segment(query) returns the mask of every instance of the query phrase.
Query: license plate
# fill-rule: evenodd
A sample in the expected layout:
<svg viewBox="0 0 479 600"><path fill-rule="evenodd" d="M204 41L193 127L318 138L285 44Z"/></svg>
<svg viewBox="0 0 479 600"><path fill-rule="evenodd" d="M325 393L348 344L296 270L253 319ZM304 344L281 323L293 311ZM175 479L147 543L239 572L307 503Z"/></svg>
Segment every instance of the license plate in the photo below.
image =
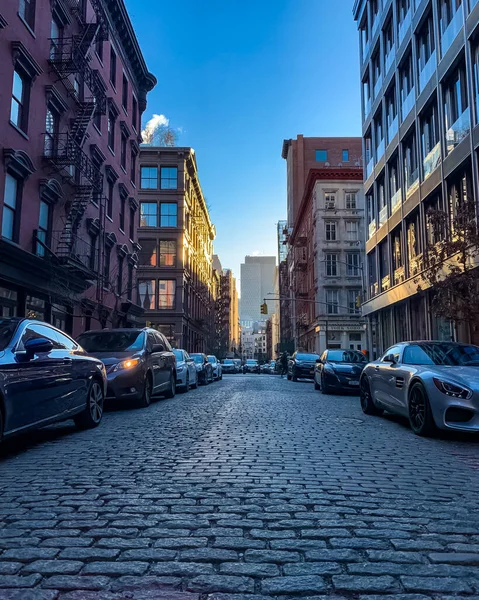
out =
<svg viewBox="0 0 479 600"><path fill-rule="evenodd" d="M347 383L351 386L359 386L359 381L353 380L351 380Z"/></svg>

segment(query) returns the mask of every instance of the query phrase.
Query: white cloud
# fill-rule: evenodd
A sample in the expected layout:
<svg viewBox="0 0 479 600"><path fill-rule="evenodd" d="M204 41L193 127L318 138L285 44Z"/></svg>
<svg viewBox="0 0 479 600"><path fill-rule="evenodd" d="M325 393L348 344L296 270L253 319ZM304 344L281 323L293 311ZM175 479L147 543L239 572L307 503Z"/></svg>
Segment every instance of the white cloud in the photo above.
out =
<svg viewBox="0 0 479 600"><path fill-rule="evenodd" d="M147 122L143 131L142 132L142 136L145 142L150 141L156 128L160 126L169 126L169 120L166 116L162 114L158 115L159 114L154 114L152 118Z"/></svg>

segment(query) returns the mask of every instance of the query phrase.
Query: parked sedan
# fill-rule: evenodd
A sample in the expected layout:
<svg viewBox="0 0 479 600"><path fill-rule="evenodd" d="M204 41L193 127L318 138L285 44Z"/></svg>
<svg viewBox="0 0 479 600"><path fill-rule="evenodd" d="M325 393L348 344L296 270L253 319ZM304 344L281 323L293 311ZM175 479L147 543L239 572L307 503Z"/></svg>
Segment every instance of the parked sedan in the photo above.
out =
<svg viewBox="0 0 479 600"><path fill-rule="evenodd" d="M77 343L61 331L45 323L21 318L1 318L0 326L0 439L31 429L42 427L55 422L73 418L77 426L84 428L92 428L98 426L102 418L104 400L106 389L106 375L104 366L99 360L89 357Z"/></svg>
<svg viewBox="0 0 479 600"><path fill-rule="evenodd" d="M207 357L213 369L213 379L216 380L222 380L222 366L219 360L213 355L208 355Z"/></svg>
<svg viewBox="0 0 479 600"><path fill-rule="evenodd" d="M418 341L412 342L400 343L388 349L382 358L367 365L362 374L360 382L360 399L363 412L372 415L380 415L384 410L407 417L414 432L419 435L432 435L436 429L455 430L471 432L479 432L479 347L459 343L435 341Z"/></svg>
<svg viewBox="0 0 479 600"><path fill-rule="evenodd" d="M198 375L194 361L185 350L179 349L173 349L176 359L177 387L182 389L184 392L188 392L190 388L196 389L198 386Z"/></svg>
<svg viewBox="0 0 479 600"><path fill-rule="evenodd" d="M344 390L358 389L361 374L367 363L365 356L360 351L350 350L331 349L324 352L316 366L314 377L315 390L321 390L325 395L333 390L337 391Z"/></svg>
<svg viewBox="0 0 479 600"><path fill-rule="evenodd" d="M247 359L243 367L243 373L255 373L259 374L261 371L260 372L260 367L258 361L254 359Z"/></svg>
<svg viewBox="0 0 479 600"><path fill-rule="evenodd" d="M234 359L225 359L222 364L222 372L225 374L234 374L239 373L239 368Z"/></svg>
<svg viewBox="0 0 479 600"><path fill-rule="evenodd" d="M287 376L288 380L296 381L300 378L306 378L313 379L315 372L316 362L319 358L319 354L295 352L289 361L288 366L288 372Z"/></svg>
<svg viewBox="0 0 479 600"><path fill-rule="evenodd" d="M139 407L148 407L153 396L161 394L168 398L174 397L176 392L176 359L166 338L158 331L147 328L132 328L128 329L109 329L88 331L78 336L78 341L88 353L102 361L106 368L108 383L107 398L114 400L124 399L134 401Z"/></svg>
<svg viewBox="0 0 479 600"><path fill-rule="evenodd" d="M201 353L193 353L189 356L194 360L197 372L199 384L206 385L213 382L213 368L206 355Z"/></svg>

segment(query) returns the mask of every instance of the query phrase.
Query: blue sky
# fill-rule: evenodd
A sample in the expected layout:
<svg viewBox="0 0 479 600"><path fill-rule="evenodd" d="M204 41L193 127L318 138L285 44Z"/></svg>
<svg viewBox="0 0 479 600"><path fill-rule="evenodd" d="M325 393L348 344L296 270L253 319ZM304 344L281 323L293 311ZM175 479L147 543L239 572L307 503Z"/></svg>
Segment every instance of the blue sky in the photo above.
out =
<svg viewBox="0 0 479 600"><path fill-rule="evenodd" d="M360 103L358 37L352 14L352 0L186 0L167 2L156 0L125 0L149 69L158 77L158 85L149 96L149 106L144 116L147 120L155 113L166 115L172 127L182 129L178 144L193 147L196 151L201 184L217 229L215 247L224 267L232 268L238 278L239 266L246 254L277 255L275 223L286 216L286 165L281 156L282 139L294 137L299 133L309 136L337 136L360 135Z"/></svg>

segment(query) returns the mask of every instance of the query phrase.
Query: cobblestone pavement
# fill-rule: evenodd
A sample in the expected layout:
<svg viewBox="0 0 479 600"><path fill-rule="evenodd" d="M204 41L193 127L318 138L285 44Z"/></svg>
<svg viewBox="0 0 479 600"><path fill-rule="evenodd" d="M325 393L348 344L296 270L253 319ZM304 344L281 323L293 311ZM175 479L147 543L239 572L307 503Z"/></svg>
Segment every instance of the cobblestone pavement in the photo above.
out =
<svg viewBox="0 0 479 600"><path fill-rule="evenodd" d="M310 383L292 383L273 376L236 376L167 401L159 401L146 410L122 410L107 413L99 430L78 433L69 423L5 443L0 455L0 600L264 600L273 598L344 599L376 600L390 596L400 600L479 598L479 440L457 436L432 440L417 438L400 419L364 417L354 396L321 396Z"/></svg>

